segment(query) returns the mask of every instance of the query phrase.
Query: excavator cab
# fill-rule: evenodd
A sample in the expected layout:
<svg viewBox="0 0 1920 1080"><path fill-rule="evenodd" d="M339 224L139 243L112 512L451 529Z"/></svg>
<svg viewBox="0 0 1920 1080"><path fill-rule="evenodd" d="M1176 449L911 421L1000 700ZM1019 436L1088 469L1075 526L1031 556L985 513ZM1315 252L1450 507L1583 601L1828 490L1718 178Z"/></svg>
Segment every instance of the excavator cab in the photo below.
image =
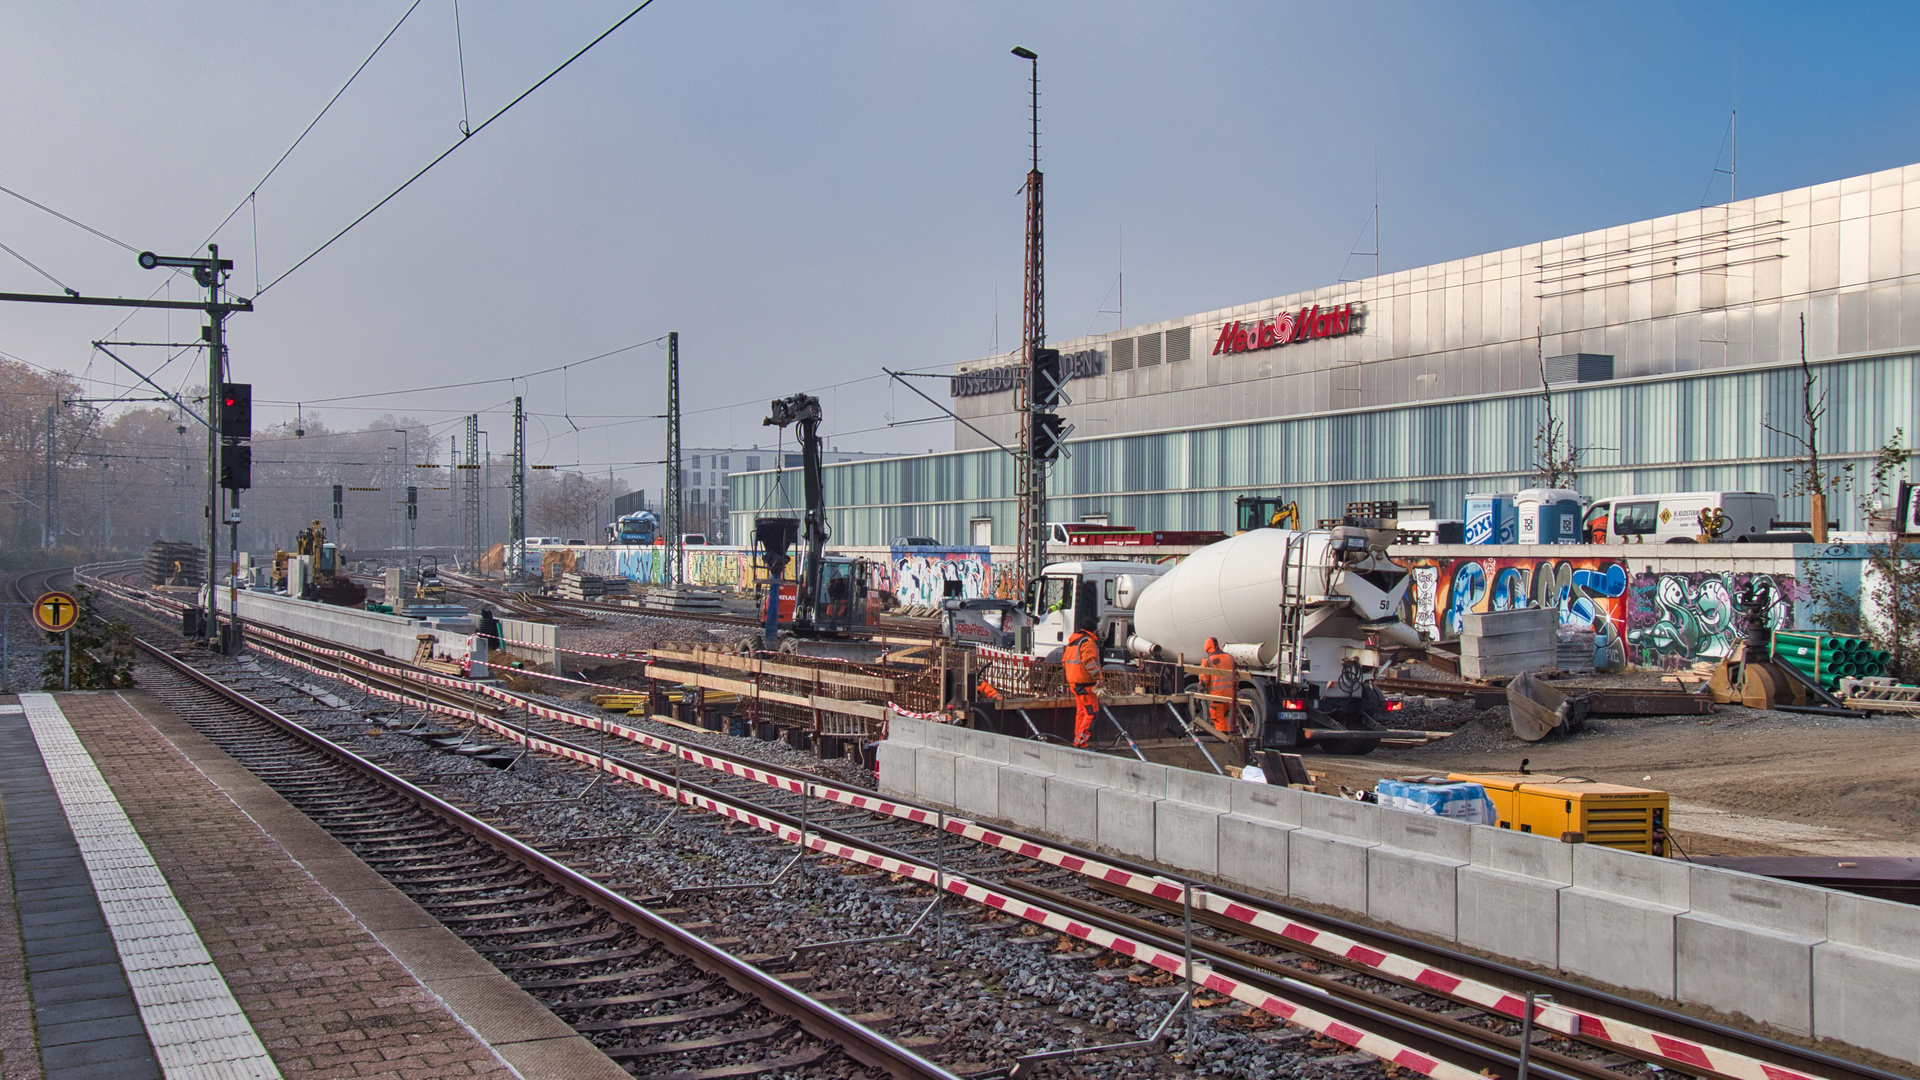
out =
<svg viewBox="0 0 1920 1080"><path fill-rule="evenodd" d="M821 563L816 600L816 612L813 629L818 634L839 634L848 630L872 625L874 620L870 614L864 560L837 556L824 556Z"/></svg>
<svg viewBox="0 0 1920 1080"><path fill-rule="evenodd" d="M1297 501L1283 501L1279 498L1253 495L1247 495L1236 498L1236 534L1260 528L1279 528L1296 529L1300 528Z"/></svg>

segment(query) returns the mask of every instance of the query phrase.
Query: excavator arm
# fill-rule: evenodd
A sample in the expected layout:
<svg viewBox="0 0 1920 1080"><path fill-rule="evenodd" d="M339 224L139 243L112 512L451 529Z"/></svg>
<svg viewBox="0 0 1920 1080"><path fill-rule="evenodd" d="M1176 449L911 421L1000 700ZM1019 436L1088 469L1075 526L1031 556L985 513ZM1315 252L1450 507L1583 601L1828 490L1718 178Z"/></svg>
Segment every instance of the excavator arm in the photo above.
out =
<svg viewBox="0 0 1920 1080"><path fill-rule="evenodd" d="M794 616L796 632L809 633L817 622L819 593L824 564L824 550L829 536L824 498L821 446L818 429L824 415L819 399L810 394L800 393L770 402L770 414L763 422L763 426L785 427L796 424L802 460L804 503L802 535L806 545L797 592Z"/></svg>

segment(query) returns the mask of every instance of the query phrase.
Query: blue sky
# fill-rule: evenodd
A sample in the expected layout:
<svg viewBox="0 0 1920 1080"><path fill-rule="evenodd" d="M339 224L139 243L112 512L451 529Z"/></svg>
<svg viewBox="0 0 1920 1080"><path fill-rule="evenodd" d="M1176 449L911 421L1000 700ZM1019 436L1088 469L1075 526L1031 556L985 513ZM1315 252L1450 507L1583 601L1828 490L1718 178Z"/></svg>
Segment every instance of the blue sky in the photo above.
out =
<svg viewBox="0 0 1920 1080"><path fill-rule="evenodd" d="M437 422L527 396L535 460L561 465L658 458L662 397L664 354L652 346L522 384L475 385L680 331L688 446L765 443L764 400L802 389L823 390L835 443L846 449L923 450L951 445L946 425L886 427L931 411L875 376L881 366L928 369L983 355L1018 342L1027 65L1007 54L1018 43L1041 54L1050 332L1057 339L1116 327L1114 281L1124 263L1128 325L1254 300L1366 274L1377 165L1384 270L1405 268L1726 201L1725 144L1738 54L1739 192L1754 195L1920 161L1920 77L1909 60L1920 24L1914 5L1390 3L657 3L232 322L233 362L261 402L304 402L341 427L389 410ZM0 7L0 183L139 247L187 255L245 195L412 1L294 6L67 2ZM241 295L282 272L443 149L623 14L631 4L461 2L465 114L451 0L423 0L382 53L219 237ZM82 293L143 295L158 282L121 249L0 196L0 239ZM87 345L121 321L116 313L9 305L0 324L0 353L125 384ZM122 339L181 340L190 320L142 314L119 328ZM0 291L48 291L45 279L0 254ZM319 399L450 383L448 391L327 403ZM657 487L657 469L622 469L634 486ZM493 411L484 422L500 447L509 428ZM186 376L184 358L162 373L171 386ZM294 407L260 404L263 422Z"/></svg>

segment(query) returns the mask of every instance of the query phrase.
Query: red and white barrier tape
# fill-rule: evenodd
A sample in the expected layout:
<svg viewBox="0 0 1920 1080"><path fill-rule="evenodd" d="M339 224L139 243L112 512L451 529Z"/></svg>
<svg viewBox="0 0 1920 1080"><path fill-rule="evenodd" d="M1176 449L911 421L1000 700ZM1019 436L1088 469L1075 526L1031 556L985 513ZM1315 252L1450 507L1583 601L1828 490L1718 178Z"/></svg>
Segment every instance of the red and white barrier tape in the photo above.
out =
<svg viewBox="0 0 1920 1080"><path fill-rule="evenodd" d="M935 869L829 840L809 831L803 835L807 849L913 879L955 895L1144 962L1177 976L1187 976L1184 957L1031 905L985 886L940 873ZM340 673L327 672L267 645L254 647L298 668L343 679L374 695L466 719L507 740L596 768L638 785L658 795L758 828L796 845L804 840L802 831L747 809L678 788L596 755L560 745L474 712L435 702L417 702ZM1309 1007L1264 992L1196 963L1191 974L1194 983L1436 1080L1477 1080L1479 1074L1418 1052L1384 1036L1340 1022ZM807 796L814 785L728 762L727 772ZM677 757L705 765L716 760L619 725L609 725L609 732L639 737L644 743L677 749Z"/></svg>
<svg viewBox="0 0 1920 1080"><path fill-rule="evenodd" d="M1183 887L1167 878L1145 875L1051 847L1008 836L976 822L894 802L876 796L793 779L748 766L611 721L543 706L497 689L431 675L368 664L377 671L459 689L477 690L543 717L618 737L706 768L800 794L937 827L974 841L1164 899L1179 900ZM1433 992L1518 1019L1525 1010L1524 997L1279 915L1250 907L1200 888L1192 891L1195 905L1372 970L1391 980L1423 987ZM1535 1024L1560 1034L1600 1042L1746 1080L1819 1080L1810 1074L1557 1003L1536 1006ZM434 703L437 711L465 717L517 740L518 731L473 713ZM551 752L586 762L579 754L554 746ZM1265 1005L1233 992L1235 998L1273 1012ZM319 650L364 663L341 650ZM1209 981L1209 986L1225 994L1230 991ZM415 702L374 690L379 696Z"/></svg>

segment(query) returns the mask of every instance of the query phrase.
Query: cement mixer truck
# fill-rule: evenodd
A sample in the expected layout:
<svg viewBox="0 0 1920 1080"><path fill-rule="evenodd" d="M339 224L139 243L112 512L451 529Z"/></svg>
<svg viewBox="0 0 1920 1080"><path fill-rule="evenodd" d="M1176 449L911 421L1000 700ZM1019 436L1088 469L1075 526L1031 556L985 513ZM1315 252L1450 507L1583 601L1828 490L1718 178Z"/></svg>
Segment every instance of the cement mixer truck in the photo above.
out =
<svg viewBox="0 0 1920 1080"><path fill-rule="evenodd" d="M1236 730L1250 740L1249 752L1316 746L1333 753L1364 754L1377 747L1389 707L1373 684L1382 645L1419 646L1417 633L1397 617L1411 580L1386 554L1393 532L1344 525L1313 531L1259 528L1200 549L1168 572L1147 581L1120 580L1117 600L1134 611L1129 651L1143 659L1198 661L1210 636L1234 659L1238 670L1235 715Z"/></svg>

